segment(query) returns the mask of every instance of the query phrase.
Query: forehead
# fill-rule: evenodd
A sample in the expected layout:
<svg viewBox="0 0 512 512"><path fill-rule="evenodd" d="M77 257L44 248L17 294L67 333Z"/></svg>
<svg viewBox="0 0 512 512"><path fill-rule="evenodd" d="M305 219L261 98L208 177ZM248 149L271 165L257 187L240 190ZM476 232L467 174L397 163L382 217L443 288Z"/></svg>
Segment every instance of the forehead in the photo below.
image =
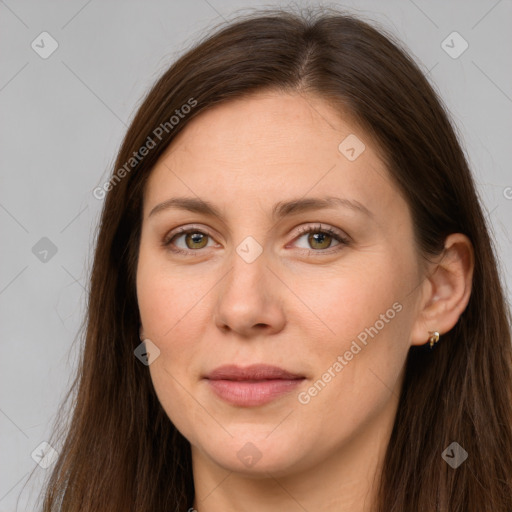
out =
<svg viewBox="0 0 512 512"><path fill-rule="evenodd" d="M272 159L278 163L282 160L289 161L295 153L297 159L313 156L321 151L336 155L341 137L356 132L362 140L367 138L347 113L337 110L323 99L317 96L294 93L264 91L255 93L211 107L192 120L173 142L166 154L181 153L199 143L204 150L194 157L224 156L228 162L230 153L238 159L244 158L248 160L257 152L258 156L272 155Z"/></svg>
<svg viewBox="0 0 512 512"><path fill-rule="evenodd" d="M231 205L246 208L255 201L262 206L269 199L269 205L288 197L301 197L313 192L314 196L338 194L366 203L371 203L378 199L381 204L390 202L397 192L391 184L387 170L378 155L375 145L352 119L317 96L274 92L260 92L215 106L192 119L160 158L151 173L146 190L145 213L157 202L165 200L168 195L195 195L224 203L228 198Z"/></svg>

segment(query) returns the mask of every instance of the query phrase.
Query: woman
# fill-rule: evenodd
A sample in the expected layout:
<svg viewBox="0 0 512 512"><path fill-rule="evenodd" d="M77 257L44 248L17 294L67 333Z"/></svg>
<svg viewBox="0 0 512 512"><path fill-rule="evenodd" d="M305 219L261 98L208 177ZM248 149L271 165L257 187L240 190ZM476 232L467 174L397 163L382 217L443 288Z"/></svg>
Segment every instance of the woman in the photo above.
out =
<svg viewBox="0 0 512 512"><path fill-rule="evenodd" d="M323 510L379 512L512 510L512 367L510 325L491 242L466 159L439 99L417 66L392 37L351 16L338 13L299 16L285 12L265 12L237 20L211 34L172 65L149 92L127 132L110 181L94 191L96 196L106 195L91 280L86 339L76 386L74 414L45 496L44 511L140 511Z"/></svg>

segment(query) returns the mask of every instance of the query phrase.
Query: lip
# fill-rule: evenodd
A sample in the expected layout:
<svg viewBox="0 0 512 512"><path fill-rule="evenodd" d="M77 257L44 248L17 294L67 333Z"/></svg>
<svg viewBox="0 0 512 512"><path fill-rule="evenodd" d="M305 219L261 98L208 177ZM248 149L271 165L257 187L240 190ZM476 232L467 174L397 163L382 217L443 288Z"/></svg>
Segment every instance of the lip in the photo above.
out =
<svg viewBox="0 0 512 512"><path fill-rule="evenodd" d="M263 405L273 401L296 388L305 378L303 375L296 374L275 366L257 364L245 367L233 365L225 365L215 369L205 377L210 387L217 396L230 404L245 407L253 407Z"/></svg>

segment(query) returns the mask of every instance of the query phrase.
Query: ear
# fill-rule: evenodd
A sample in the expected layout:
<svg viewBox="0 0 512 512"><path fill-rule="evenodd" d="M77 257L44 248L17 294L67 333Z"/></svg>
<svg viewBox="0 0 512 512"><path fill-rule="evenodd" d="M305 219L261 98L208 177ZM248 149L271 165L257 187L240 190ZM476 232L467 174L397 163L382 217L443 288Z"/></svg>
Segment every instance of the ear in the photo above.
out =
<svg viewBox="0 0 512 512"><path fill-rule="evenodd" d="M416 320L411 331L411 345L422 345L427 343L430 336L429 332L437 331L441 336L453 328L468 304L471 292L474 266L474 253L472 244L468 237L460 233L456 233L448 236L445 241L443 252L433 262L429 264L424 282Z"/></svg>

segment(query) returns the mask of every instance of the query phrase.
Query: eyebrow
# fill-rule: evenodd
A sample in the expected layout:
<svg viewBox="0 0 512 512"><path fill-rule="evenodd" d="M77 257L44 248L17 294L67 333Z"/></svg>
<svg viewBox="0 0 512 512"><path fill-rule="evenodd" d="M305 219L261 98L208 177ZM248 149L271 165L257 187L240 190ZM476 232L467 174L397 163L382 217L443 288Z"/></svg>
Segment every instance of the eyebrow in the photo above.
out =
<svg viewBox="0 0 512 512"><path fill-rule="evenodd" d="M287 216L316 210L340 207L348 208L354 211L362 213L370 218L374 217L373 213L361 203L355 200L349 200L345 198L330 196L318 198L303 198L277 202L272 209L272 218L275 220L283 218ZM167 200L155 206L148 215L148 218L158 213L171 209L180 209L222 219L223 216L219 209L210 202L194 197L175 197Z"/></svg>

